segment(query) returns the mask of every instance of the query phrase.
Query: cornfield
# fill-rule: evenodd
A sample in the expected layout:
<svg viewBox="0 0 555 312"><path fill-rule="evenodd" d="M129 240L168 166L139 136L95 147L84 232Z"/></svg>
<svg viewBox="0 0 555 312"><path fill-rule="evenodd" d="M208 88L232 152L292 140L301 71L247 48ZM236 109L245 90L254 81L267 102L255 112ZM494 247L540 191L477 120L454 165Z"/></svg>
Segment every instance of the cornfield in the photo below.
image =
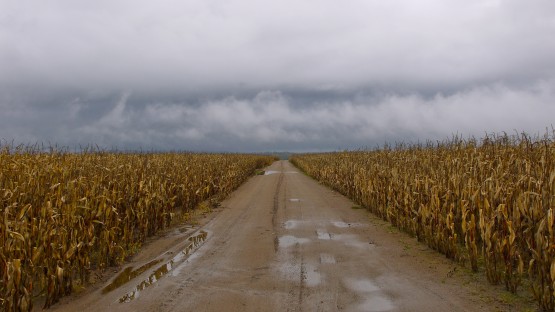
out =
<svg viewBox="0 0 555 312"><path fill-rule="evenodd" d="M382 150L295 155L291 161L309 175L347 196L389 222L452 259L469 264L473 271L483 271L491 284L504 283L508 291L515 292L524 284L529 285L542 310L552 312L555 308L555 215L555 142L548 137L533 139L525 135L511 137L506 135L485 138L480 140L462 140L456 137L449 141L412 145L385 146Z"/></svg>
<svg viewBox="0 0 555 312"><path fill-rule="evenodd" d="M136 154L96 152L73 153L52 151L47 153L25 148L12 148L5 146L0 151L0 308L4 311L27 311L32 309L33 303L40 296L45 309L78 286L88 284L92 270L101 270L120 263L139 249L145 238L168 226L188 213L203 201L216 196L224 196L236 188L258 169L274 161L271 157L253 155L172 153L162 154Z"/></svg>

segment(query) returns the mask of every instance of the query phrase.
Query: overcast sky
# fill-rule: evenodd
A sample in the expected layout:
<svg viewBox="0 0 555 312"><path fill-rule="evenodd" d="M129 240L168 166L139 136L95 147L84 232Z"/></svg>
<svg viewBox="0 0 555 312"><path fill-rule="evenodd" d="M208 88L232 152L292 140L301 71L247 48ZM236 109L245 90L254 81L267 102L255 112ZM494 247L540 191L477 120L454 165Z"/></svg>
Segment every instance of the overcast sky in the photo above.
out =
<svg viewBox="0 0 555 312"><path fill-rule="evenodd" d="M246 0L74 1L0 0L0 138L3 142L30 143L40 142L72 147L93 144L108 148L213 151L318 151L375 147L386 142L439 140L458 134L467 137L497 132L542 134L555 123L555 1L551 0L386 0L298 0L264 1Z"/></svg>

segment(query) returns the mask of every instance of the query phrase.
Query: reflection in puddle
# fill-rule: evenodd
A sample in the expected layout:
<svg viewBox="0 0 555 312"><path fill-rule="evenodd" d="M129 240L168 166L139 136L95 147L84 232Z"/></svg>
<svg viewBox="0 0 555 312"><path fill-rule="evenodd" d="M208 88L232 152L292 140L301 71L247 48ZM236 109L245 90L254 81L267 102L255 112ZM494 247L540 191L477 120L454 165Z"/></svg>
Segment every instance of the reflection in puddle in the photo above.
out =
<svg viewBox="0 0 555 312"><path fill-rule="evenodd" d="M306 283L307 286L312 287L319 285L321 282L321 276L320 274L315 267L309 264L306 264L304 270L304 276Z"/></svg>
<svg viewBox="0 0 555 312"><path fill-rule="evenodd" d="M350 289L357 292L373 292L379 290L379 287L371 281L367 279L346 279L345 282L346 286Z"/></svg>
<svg viewBox="0 0 555 312"><path fill-rule="evenodd" d="M125 269L108 285L104 289L103 287L102 293L105 294L123 285L144 272L151 267L161 262L163 259L158 259L150 262L142 266L135 270L134 271L132 266Z"/></svg>
<svg viewBox="0 0 555 312"><path fill-rule="evenodd" d="M283 172L281 171L269 170L268 170L264 172L264 175L269 175L274 174L281 173ZM288 174L296 174L299 172L295 171L286 171L284 172L283 173Z"/></svg>
<svg viewBox="0 0 555 312"><path fill-rule="evenodd" d="M306 223L306 221L298 220L289 220L285 222L284 223L283 225L285 229L293 229L298 227L304 223Z"/></svg>
<svg viewBox="0 0 555 312"><path fill-rule="evenodd" d="M362 226L362 224L360 223L347 223L340 221L332 221L331 223L336 227L340 228L357 227Z"/></svg>
<svg viewBox="0 0 555 312"><path fill-rule="evenodd" d="M334 221L330 223L334 224L333 225L339 228L346 228L350 226L347 223L339 221Z"/></svg>
<svg viewBox="0 0 555 312"><path fill-rule="evenodd" d="M335 264L336 262L336 260L334 256L329 254L320 254L320 263L323 264Z"/></svg>
<svg viewBox="0 0 555 312"><path fill-rule="evenodd" d="M264 175L269 175L274 174L281 173L281 171L276 171L268 170L270 171L266 171L265 170Z"/></svg>
<svg viewBox="0 0 555 312"><path fill-rule="evenodd" d="M302 263L294 261L280 261L278 268L282 278L297 283L299 282L299 276L301 276L302 281L303 285L309 287L314 287L320 285L322 282L322 277L319 271L317 266L307 263Z"/></svg>
<svg viewBox="0 0 555 312"><path fill-rule="evenodd" d="M190 263L200 256L198 252L194 252L196 253L191 254L186 260L180 264L177 264L173 269L171 272L171 275L174 276L178 276L181 272L186 266L185 265L186 263Z"/></svg>
<svg viewBox="0 0 555 312"><path fill-rule="evenodd" d="M318 229L317 231L316 229L316 233L318 237L318 239L323 240L330 240L332 238L332 234L328 233L327 231L322 229Z"/></svg>
<svg viewBox="0 0 555 312"><path fill-rule="evenodd" d="M363 294L364 300L360 305L359 303L357 311L388 311L394 308L393 302L384 295L382 293L377 285L370 280L366 279L353 279L347 279L344 281L346 287L358 293Z"/></svg>
<svg viewBox="0 0 555 312"><path fill-rule="evenodd" d="M179 227L179 232L181 233L185 233L185 232L193 230L195 228L192 226L185 226L180 228Z"/></svg>
<svg viewBox="0 0 555 312"><path fill-rule="evenodd" d="M363 303L358 306L358 310L361 311L373 311L371 312L387 311L392 310L394 307L393 303L388 298L381 296L377 295L373 295L366 299Z"/></svg>
<svg viewBox="0 0 555 312"><path fill-rule="evenodd" d="M200 233L195 236L189 238L190 242L185 249L180 252L175 256L168 262L160 267L152 273L149 277L145 279L140 283L131 291L119 299L120 303L130 302L132 300L139 297L139 293L146 288L152 285L169 272L184 261L190 253L194 251L195 248L199 247L206 238L208 234L204 231L200 231Z"/></svg>
<svg viewBox="0 0 555 312"><path fill-rule="evenodd" d="M279 246L283 248L287 248L297 244L304 244L310 242L310 240L306 238L300 238L293 236L290 235L286 235L279 238Z"/></svg>

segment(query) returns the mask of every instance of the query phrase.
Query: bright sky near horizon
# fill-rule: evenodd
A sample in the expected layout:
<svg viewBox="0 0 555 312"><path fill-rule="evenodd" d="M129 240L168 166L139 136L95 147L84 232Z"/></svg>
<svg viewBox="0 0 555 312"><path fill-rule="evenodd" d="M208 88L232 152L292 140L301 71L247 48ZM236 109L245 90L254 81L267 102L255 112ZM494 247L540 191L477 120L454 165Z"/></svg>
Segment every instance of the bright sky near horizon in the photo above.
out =
<svg viewBox="0 0 555 312"><path fill-rule="evenodd" d="M385 142L439 140L459 134L465 137L497 132L542 134L555 123L555 1L549 0L422 0L284 1L225 0L186 0L136 1L128 0L70 1L0 0L0 140L5 143L47 143L68 146L95 144L105 148L249 152L282 150L297 151L320 151L374 147Z"/></svg>

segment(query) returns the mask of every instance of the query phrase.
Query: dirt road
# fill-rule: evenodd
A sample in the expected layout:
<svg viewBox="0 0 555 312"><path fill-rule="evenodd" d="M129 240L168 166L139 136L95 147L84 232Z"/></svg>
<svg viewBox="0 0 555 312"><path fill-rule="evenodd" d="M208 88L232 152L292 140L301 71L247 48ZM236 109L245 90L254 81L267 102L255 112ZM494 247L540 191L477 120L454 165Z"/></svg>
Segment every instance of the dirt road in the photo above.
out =
<svg viewBox="0 0 555 312"><path fill-rule="evenodd" d="M96 289L56 305L54 311L339 311L489 311L510 309L503 302L490 299L483 285L465 277L467 273L442 256L354 206L352 202L323 186L301 173L288 162L280 161L267 168L266 175L254 177L222 203L221 210L202 226L194 228L181 228L150 244L130 264L126 283ZM109 285L113 278L103 285Z"/></svg>

